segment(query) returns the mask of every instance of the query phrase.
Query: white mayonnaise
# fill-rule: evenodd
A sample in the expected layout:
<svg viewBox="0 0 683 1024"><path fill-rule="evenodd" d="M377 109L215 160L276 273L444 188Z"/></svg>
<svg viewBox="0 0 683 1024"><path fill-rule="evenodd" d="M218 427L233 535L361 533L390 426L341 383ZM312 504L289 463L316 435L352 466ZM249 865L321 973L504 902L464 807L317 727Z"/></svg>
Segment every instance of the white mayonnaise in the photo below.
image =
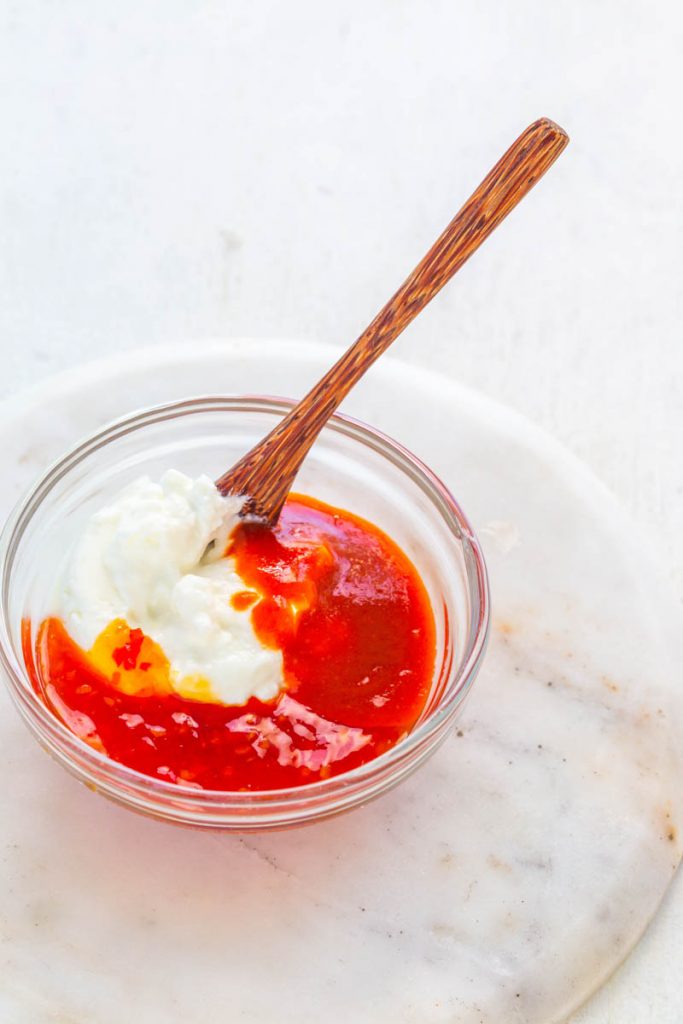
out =
<svg viewBox="0 0 683 1024"><path fill-rule="evenodd" d="M230 557L221 557L235 524L242 499L222 496L207 475L192 479L177 471L169 469L158 483L144 476L129 485L111 503L92 516L71 554L56 599L55 613L61 616L70 635L83 649L90 649L103 629L116 619L124 619L131 628L139 628L162 648L171 666L171 685L181 694L189 695L183 687L183 678L200 677L209 683L211 699L230 705L243 705L251 696L271 701L283 685L281 653L261 645L251 623L251 608L240 612L231 606L231 596L246 588Z"/></svg>

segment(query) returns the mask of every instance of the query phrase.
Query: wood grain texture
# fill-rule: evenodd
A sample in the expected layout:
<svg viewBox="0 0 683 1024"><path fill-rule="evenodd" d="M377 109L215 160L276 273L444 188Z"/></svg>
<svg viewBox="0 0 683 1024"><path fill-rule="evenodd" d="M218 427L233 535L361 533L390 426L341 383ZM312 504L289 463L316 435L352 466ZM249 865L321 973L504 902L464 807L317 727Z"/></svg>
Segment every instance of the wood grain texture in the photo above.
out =
<svg viewBox="0 0 683 1024"><path fill-rule="evenodd" d="M570 140L563 129L544 117L528 127L499 160L415 269L351 347L278 426L216 482L221 493L247 495L243 513L272 523L276 521L302 462L324 425L357 381L449 280L552 165Z"/></svg>

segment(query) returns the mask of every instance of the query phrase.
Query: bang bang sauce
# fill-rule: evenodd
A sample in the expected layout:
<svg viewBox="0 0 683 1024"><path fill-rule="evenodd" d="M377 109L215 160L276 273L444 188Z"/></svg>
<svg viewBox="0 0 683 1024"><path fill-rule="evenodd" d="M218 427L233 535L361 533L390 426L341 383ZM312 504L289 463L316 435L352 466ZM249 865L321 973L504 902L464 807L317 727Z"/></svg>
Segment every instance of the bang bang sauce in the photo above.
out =
<svg viewBox="0 0 683 1024"><path fill-rule="evenodd" d="M38 627L35 645L31 650L30 623L25 623L25 657L35 688L48 707L80 738L112 759L150 776L189 787L216 790L268 790L299 786L347 771L381 755L412 729L423 710L431 688L435 657L435 627L427 592L412 563L380 529L358 517L305 496L291 495L275 528L244 522L234 532L227 552L234 560L245 589L232 596L234 609L251 609L252 625L261 644L282 652L284 687L274 701L266 703L254 698L235 707L179 695L168 686L169 663L154 640L121 620L113 621L91 651L80 649L57 617L46 618Z"/></svg>

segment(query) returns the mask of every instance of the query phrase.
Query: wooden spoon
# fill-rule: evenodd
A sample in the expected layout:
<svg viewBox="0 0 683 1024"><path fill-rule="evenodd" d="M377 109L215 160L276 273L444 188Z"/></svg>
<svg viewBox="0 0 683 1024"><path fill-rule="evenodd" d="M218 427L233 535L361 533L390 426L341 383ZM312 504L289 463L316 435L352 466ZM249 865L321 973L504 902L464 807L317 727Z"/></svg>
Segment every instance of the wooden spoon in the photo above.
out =
<svg viewBox="0 0 683 1024"><path fill-rule="evenodd" d="M241 512L272 525L276 522L302 462L323 426L358 380L529 191L560 155L570 139L563 129L549 119L541 118L528 127L496 164L411 274L356 341L315 386L272 431L216 482L221 493L248 496Z"/></svg>

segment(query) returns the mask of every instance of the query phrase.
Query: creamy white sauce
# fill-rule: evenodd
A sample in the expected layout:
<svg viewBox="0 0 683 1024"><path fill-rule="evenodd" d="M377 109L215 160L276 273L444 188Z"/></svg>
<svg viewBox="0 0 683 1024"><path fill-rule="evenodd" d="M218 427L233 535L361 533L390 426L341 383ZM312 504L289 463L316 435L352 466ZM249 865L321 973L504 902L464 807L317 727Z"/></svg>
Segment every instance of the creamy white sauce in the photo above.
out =
<svg viewBox="0 0 683 1024"><path fill-rule="evenodd" d="M222 496L207 475L193 479L171 469L157 483L144 476L129 485L111 503L92 516L70 556L56 599L56 609L73 639L87 651L111 620L124 619L132 628L139 628L162 648L171 665L171 685L183 694L183 677L201 677L210 684L211 698L228 705L243 705L252 695L264 701L274 699L283 684L281 652L264 647L256 636L251 621L251 609L237 611L231 604L232 595L246 588L231 557L221 557L235 524L242 499Z"/></svg>

